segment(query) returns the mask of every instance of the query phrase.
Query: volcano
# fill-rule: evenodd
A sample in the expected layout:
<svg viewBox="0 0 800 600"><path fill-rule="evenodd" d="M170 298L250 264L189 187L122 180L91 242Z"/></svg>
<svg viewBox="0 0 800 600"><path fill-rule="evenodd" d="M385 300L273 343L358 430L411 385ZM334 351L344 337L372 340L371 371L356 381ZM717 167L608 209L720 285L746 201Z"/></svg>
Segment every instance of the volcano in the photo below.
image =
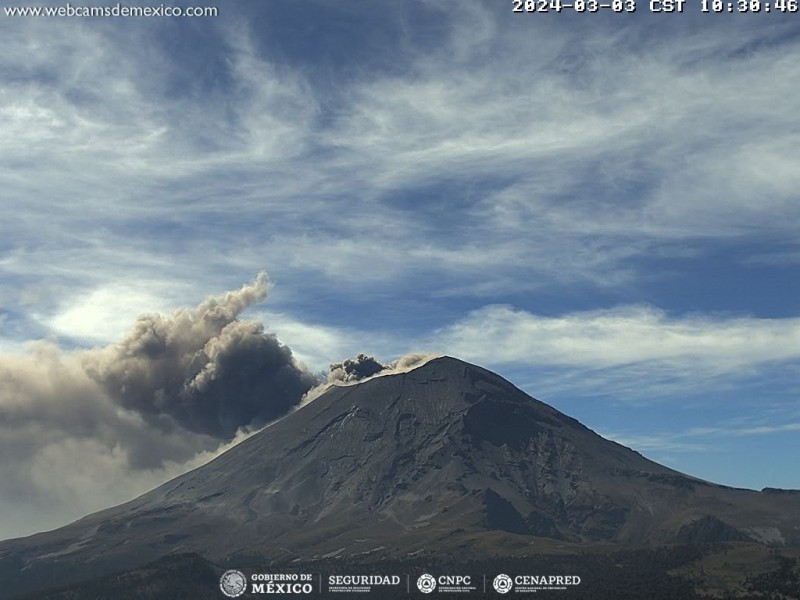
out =
<svg viewBox="0 0 800 600"><path fill-rule="evenodd" d="M472 555L519 554L557 543L665 544L746 541L779 545L800 544L800 493L768 489L760 492L721 486L670 470L621 445L603 438L574 419L533 398L493 372L444 356L403 374L379 376L354 385L335 386L314 401L254 435L211 462L125 504L99 512L57 530L0 543L0 578L11 583L0 590L0 598L136 567L173 553L195 553L222 564L246 555L284 564L337 557L353 561L467 551Z"/></svg>

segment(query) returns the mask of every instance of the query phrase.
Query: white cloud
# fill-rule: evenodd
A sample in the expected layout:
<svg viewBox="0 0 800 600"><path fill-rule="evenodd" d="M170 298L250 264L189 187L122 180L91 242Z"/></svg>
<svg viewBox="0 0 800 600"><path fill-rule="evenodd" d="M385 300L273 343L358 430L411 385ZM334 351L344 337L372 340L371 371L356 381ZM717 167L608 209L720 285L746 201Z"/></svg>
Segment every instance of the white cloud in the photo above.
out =
<svg viewBox="0 0 800 600"><path fill-rule="evenodd" d="M763 425L758 425L743 427L720 426L716 427L703 427L693 428L688 431L686 435L696 437L706 436L715 437L722 437L735 436L733 437L766 435L778 433L800 431L800 422L791 422L786 423Z"/></svg>
<svg viewBox="0 0 800 600"><path fill-rule="evenodd" d="M717 452L723 454L729 450L723 445L726 440L735 442L736 438L755 436L763 436L800 431L800 423L773 423L768 425L736 426L729 422L711 426L695 427L683 431L640 433L605 431L597 432L602 436L633 449L646 453L657 452L669 452L691 454Z"/></svg>
<svg viewBox="0 0 800 600"><path fill-rule="evenodd" d="M701 385L722 377L736 378L782 362L797 359L800 355L800 318L762 319L750 317L713 317L705 315L673 316L650 306L624 306L611 309L571 313L559 316L544 316L502 305L492 305L473 312L460 321L438 332L434 339L448 352L485 365L513 364L538 368L555 367L569 369L551 374L549 385L593 387L600 381L622 383L627 380L627 388L653 392L663 385L667 391Z"/></svg>
<svg viewBox="0 0 800 600"><path fill-rule="evenodd" d="M664 433L654 434L625 434L613 432L599 432L602 437L609 439L632 449L646 453L651 452L685 452L689 453L708 452L718 449L708 442L690 441L685 440L680 435Z"/></svg>
<svg viewBox="0 0 800 600"><path fill-rule="evenodd" d="M86 344L109 343L122 337L129 329L131 324L144 313L166 312L175 307L166 301L163 294L155 294L151 284L149 290L136 285L121 283L112 283L98 288L74 298L64 304L56 314L46 320L47 324L54 333L76 339ZM159 291L168 292L170 287L163 285Z"/></svg>
<svg viewBox="0 0 800 600"><path fill-rule="evenodd" d="M314 372L327 372L332 361L348 355L352 352L351 348L362 335L328 326L306 323L290 317L284 314L270 313L256 315L259 319L268 324L269 331L273 332L292 349L294 356Z"/></svg>

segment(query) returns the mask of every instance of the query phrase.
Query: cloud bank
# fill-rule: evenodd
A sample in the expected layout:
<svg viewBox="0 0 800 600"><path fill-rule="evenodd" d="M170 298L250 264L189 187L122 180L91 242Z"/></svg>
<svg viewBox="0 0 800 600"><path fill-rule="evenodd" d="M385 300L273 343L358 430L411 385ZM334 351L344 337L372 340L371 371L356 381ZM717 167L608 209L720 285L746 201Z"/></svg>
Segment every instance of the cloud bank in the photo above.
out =
<svg viewBox="0 0 800 600"><path fill-rule="evenodd" d="M673 315L651 305L623 305L606 309L572 312L559 315L541 315L507 305L488 305L472 312L453 324L436 332L434 339L439 347L446 348L448 352L485 366L526 366L538 369L537 394L579 390L582 395L615 392L640 400L642 395L657 396L666 392L684 392L764 372L768 369L791 363L800 358L800 319L700 314Z"/></svg>
<svg viewBox="0 0 800 600"><path fill-rule="evenodd" d="M730 371L766 362L797 358L800 339L800 318L769 319L740 316L716 318L708 315L671 316L656 307L644 305L622 305L614 308L570 313L557 316L540 315L506 305L489 305L473 312L443 332L440 341L466 356L477 357L483 362L490 362L566 365L578 368L602 368L655 361L702 363L702 368L712 368L716 371Z"/></svg>

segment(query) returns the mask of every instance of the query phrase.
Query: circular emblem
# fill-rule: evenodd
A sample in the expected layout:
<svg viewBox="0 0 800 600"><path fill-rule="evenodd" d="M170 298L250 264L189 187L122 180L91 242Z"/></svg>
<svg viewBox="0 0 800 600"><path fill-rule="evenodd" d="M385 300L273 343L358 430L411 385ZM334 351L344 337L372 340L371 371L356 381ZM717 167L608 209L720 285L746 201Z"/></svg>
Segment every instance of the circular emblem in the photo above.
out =
<svg viewBox="0 0 800 600"><path fill-rule="evenodd" d="M493 582L493 586L496 591L501 594L505 594L512 590L513 584L511 577L505 574L499 574L494 578Z"/></svg>
<svg viewBox="0 0 800 600"><path fill-rule="evenodd" d="M220 589L224 595L231 598L235 598L240 596L246 591L247 585L247 580L245 575L241 572L237 570L228 570L221 576L220 583Z"/></svg>
<svg viewBox="0 0 800 600"><path fill-rule="evenodd" d="M417 582L417 586L420 591L424 593L430 593L434 591L436 587L436 582L435 578L431 575L426 573L420 576Z"/></svg>

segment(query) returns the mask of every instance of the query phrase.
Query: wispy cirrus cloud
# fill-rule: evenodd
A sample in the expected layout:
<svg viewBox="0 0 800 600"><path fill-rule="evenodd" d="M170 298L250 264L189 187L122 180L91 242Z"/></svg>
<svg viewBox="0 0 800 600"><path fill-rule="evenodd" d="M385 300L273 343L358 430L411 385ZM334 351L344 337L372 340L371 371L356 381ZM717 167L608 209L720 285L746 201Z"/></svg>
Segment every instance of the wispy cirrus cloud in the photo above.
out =
<svg viewBox="0 0 800 600"><path fill-rule="evenodd" d="M761 425L745 427L700 427L690 429L686 434L687 436L700 437L730 437L766 435L777 433L800 431L800 422L791 422L768 425Z"/></svg>
<svg viewBox="0 0 800 600"><path fill-rule="evenodd" d="M543 386L579 389L585 392L592 388L606 390L622 386L637 395L678 391L750 376L764 370L796 360L800 354L800 318L762 319L744 316L714 316L705 314L674 316L653 307L640 305L572 313L556 316L544 316L502 305L491 305L475 311L460 321L438 332L437 341L449 351L481 364L518 365L551 370L544 378Z"/></svg>
<svg viewBox="0 0 800 600"><path fill-rule="evenodd" d="M398 68L337 79L334 65L327 84L302 69L290 68L245 18L220 19L180 34L216 48L203 62L169 47L157 30L133 26L122 36L112 27L69 22L57 29L35 21L17 30L5 21L3 120L4 158L17 166L4 172L4 188L22 207L5 227L4 275L66 284L68 295L97 293L124 272L147 286L180 279L198 293L232 270L248 274L266 264L286 286L300 286L315 276L328 286L347 280L360 295L396 289L411 291L421 276L432 294L499 298L510 291L560 285L617 288L637 283L649 258L693 253L701 261L707 249L697 241L787 235L796 216L796 176L790 153L797 116L789 100L796 93L796 40L772 30L773 44L748 53L753 44L764 44L764 31L727 24L708 29L665 30L642 47L637 29L550 29L538 23L505 20L506 15L475 2L442 24L440 35L417 52L398 33L390 42L404 47ZM123 51L132 46L149 48L142 56Z"/></svg>
<svg viewBox="0 0 800 600"><path fill-rule="evenodd" d="M449 345L480 356L510 363L525 362L591 368L604 368L657 361L702 363L701 368L724 372L752 365L795 358L800 354L800 318L764 319L748 317L716 317L705 315L673 316L653 307L638 305L573 313L560 316L543 316L501 305L493 305L473 312L465 319L442 332L442 338ZM476 343L479 338L492 341L482 346Z"/></svg>
<svg viewBox="0 0 800 600"><path fill-rule="evenodd" d="M603 437L645 453L682 453L690 456L708 452L724 454L728 449L724 446L728 442L735 442L736 438L790 433L800 431L800 421L791 423L776 423L769 425L747 426L736 426L729 423L708 427L694 427L686 430L667 432L662 431L649 434L603 431L599 432Z"/></svg>

